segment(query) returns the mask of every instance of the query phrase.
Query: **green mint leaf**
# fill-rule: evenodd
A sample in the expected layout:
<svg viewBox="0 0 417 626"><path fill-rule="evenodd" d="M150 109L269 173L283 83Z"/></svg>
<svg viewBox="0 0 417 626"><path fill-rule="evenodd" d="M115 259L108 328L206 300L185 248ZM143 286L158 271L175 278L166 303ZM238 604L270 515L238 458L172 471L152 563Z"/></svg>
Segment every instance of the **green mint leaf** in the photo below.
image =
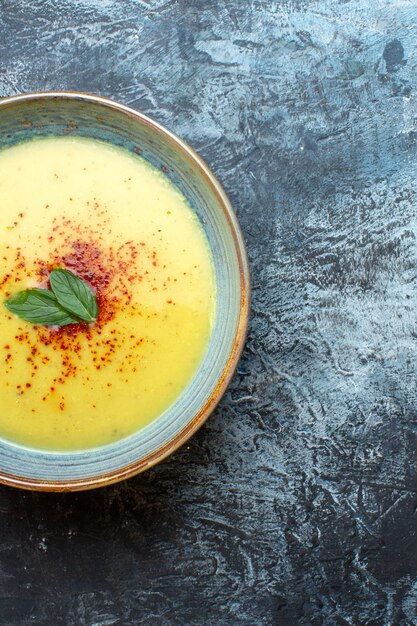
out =
<svg viewBox="0 0 417 626"><path fill-rule="evenodd" d="M47 290L39 289L31 289L29 290L21 291L9 297L4 303L8 310L22 319L31 323L46 326L63 326L75 323L79 323L80 319L74 316L61 306L52 292Z"/></svg>
<svg viewBox="0 0 417 626"><path fill-rule="evenodd" d="M71 314L76 316L89 323L94 322L98 315L99 310L96 298L86 283L70 271L62 269L53 269L49 276L51 288L59 304Z"/></svg>

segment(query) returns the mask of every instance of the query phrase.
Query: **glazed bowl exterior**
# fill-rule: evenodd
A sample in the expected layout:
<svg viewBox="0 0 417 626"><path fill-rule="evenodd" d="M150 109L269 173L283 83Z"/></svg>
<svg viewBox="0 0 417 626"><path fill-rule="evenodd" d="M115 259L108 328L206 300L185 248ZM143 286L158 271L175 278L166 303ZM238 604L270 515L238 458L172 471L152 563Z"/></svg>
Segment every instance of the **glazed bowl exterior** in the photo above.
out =
<svg viewBox="0 0 417 626"><path fill-rule="evenodd" d="M38 137L72 135L100 139L138 154L163 171L185 196L199 219L211 248L216 280L216 301L214 326L206 353L193 379L174 404L150 424L130 436L111 444L90 449L70 452L48 451L26 447L0 438L0 482L21 488L50 491L66 491L86 489L107 485L141 472L159 462L186 441L204 422L220 400L236 368L245 340L249 308L249 273L246 252L238 223L228 200L219 183L201 158L184 142L152 119L125 106L99 96L78 93L46 92L9 97L0 101L0 149Z"/></svg>

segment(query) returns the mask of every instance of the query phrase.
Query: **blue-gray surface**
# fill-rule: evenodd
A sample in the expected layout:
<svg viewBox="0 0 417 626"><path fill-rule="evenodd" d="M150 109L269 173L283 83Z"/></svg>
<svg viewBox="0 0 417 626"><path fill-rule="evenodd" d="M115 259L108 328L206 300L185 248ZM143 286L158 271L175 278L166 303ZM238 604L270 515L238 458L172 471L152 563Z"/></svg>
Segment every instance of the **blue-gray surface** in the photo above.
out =
<svg viewBox="0 0 417 626"><path fill-rule="evenodd" d="M253 313L246 350L232 385L214 415L188 445L154 470L117 486L92 493L60 495L27 494L4 488L0 492L0 623L6 625L96 626L167 625L417 624L417 518L416 323L417 5L415 0L0 0L0 95L44 89L78 89L104 94L147 112L190 142L212 166L233 202L247 240L253 276Z"/></svg>

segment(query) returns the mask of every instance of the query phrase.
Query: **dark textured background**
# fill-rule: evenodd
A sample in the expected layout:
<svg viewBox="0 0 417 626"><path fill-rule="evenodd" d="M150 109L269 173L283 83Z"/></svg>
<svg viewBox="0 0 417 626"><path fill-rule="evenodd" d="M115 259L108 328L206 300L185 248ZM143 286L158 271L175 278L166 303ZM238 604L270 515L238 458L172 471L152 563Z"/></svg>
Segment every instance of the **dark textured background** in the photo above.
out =
<svg viewBox="0 0 417 626"><path fill-rule="evenodd" d="M236 377L217 411L189 444L157 468L122 484L96 492L55 496L0 489L0 624L8 626L70 626L191 625L205 626L417 624L417 414L416 410L417 126L416 88L417 0L0 0L0 95L47 89L79 89L107 95L149 113L190 142L214 169L232 200L247 240L253 276L253 313L247 346Z"/></svg>

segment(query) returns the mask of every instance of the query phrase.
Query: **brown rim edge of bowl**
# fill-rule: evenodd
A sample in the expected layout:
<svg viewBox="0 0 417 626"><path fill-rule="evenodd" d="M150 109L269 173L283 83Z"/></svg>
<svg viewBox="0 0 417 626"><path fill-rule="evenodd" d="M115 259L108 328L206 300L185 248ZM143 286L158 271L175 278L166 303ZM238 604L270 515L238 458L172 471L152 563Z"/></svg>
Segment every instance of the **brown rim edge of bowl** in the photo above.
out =
<svg viewBox="0 0 417 626"><path fill-rule="evenodd" d="M47 91L21 94L0 99L0 109L22 102L49 99L83 100L115 109L137 119L156 130L195 162L217 197L227 219L233 236L239 265L241 292L240 314L231 354L212 394L205 404L189 423L173 438L163 446L143 459L120 469L99 476L77 480L59 481L45 481L8 474L0 471L0 483L26 490L53 492L65 492L87 490L110 485L129 478L150 468L165 459L182 445L203 425L220 401L234 374L244 347L248 326L250 302L250 278L248 258L241 230L233 209L221 185L204 160L185 142L179 137L148 116L127 106L98 95L71 91Z"/></svg>

